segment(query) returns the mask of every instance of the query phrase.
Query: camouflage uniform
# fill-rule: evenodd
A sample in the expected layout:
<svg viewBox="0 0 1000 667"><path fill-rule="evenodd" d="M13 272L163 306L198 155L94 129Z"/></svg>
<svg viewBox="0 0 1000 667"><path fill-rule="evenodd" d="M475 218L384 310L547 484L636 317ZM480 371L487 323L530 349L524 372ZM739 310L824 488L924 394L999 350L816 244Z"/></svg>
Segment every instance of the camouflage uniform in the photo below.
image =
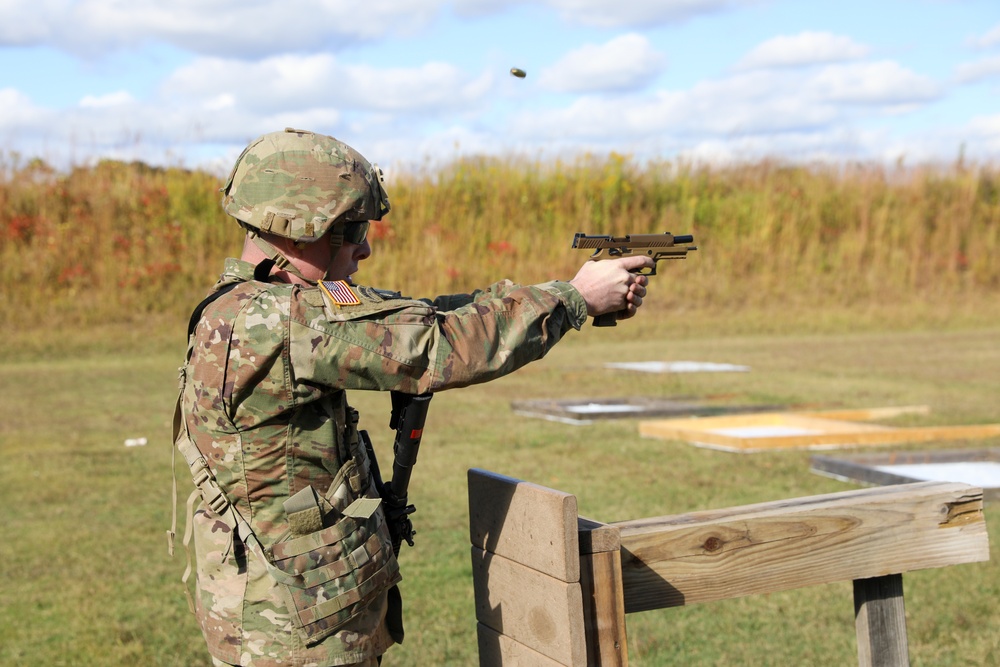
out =
<svg viewBox="0 0 1000 667"><path fill-rule="evenodd" d="M434 392L489 381L542 357L571 327L579 329L586 319L586 304L576 290L564 281L524 287L505 281L473 294L415 300L361 286L350 286L360 304L344 306L321 288L255 281L253 264L230 258L216 290L234 282L238 285L206 307L191 337L190 359L183 368L179 425L196 449L188 459L196 476L214 479L226 498L212 509L204 499L196 508L192 526L197 555L196 614L213 657L227 663L262 666L351 664L381 655L393 642L385 626L386 590L400 578L388 543L381 506L365 505L364 498L375 496L364 448L358 444L357 413L348 406L346 390L397 390L412 394ZM312 492L316 492L322 523L295 527L286 501ZM204 457L204 472L191 459ZM293 611L295 604L311 609Z"/></svg>

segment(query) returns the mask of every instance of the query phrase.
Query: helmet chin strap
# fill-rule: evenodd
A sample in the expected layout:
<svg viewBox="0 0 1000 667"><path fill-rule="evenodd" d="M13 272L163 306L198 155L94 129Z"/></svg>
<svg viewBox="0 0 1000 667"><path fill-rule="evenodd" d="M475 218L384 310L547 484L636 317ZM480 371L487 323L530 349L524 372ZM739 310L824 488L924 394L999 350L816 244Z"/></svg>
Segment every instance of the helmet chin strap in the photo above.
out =
<svg viewBox="0 0 1000 667"><path fill-rule="evenodd" d="M286 256L282 254L271 244L258 235L255 231L248 230L248 236L258 249L270 260L277 269L286 271L311 285L317 285L319 281L308 279L297 269ZM326 271L321 279L326 280Z"/></svg>

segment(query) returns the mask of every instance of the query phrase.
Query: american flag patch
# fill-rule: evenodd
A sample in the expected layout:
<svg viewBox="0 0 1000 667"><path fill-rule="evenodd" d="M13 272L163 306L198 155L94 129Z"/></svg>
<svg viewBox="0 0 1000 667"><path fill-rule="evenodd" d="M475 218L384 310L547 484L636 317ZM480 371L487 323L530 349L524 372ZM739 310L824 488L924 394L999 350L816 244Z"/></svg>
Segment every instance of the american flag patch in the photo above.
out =
<svg viewBox="0 0 1000 667"><path fill-rule="evenodd" d="M338 307L360 305L361 303L354 292L346 281L321 281L320 287Z"/></svg>

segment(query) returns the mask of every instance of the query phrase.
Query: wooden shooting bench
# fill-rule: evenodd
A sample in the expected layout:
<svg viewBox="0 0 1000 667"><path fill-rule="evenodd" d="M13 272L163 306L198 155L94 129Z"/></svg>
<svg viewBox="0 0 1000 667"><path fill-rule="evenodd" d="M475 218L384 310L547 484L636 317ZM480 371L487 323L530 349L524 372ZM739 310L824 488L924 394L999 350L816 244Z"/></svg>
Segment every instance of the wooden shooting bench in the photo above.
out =
<svg viewBox="0 0 1000 667"><path fill-rule="evenodd" d="M872 488L731 508L604 524L578 516L576 496L483 470L473 469L468 473L473 573L481 666L624 666L628 664L625 614L844 581L853 581L859 664L893 666L909 665L902 587L903 572L989 560L989 550L981 489L960 483L924 482Z"/></svg>

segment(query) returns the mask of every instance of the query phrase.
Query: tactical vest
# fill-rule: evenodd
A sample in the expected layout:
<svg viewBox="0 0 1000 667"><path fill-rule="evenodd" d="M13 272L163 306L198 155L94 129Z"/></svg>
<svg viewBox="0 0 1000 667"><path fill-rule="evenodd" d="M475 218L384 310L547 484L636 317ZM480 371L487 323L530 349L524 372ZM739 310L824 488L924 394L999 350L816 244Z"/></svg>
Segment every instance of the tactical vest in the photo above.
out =
<svg viewBox="0 0 1000 667"><path fill-rule="evenodd" d="M216 291L196 308L189 323L186 363L179 369L179 394L173 421L174 453L180 451L190 470L195 489L188 499L183 544L187 553L187 566L181 579L193 610L188 583L192 569L190 549L196 500L200 497L206 509L231 528L233 544L239 541L261 563L280 590L294 625L308 645L330 636L362 612L379 595L401 580L380 500L372 482L371 463L357 426L357 412L348 408L346 424L338 424L350 454L327 490L306 487L283 502L288 528L282 536L268 544L261 541L214 476L204 456L191 437L182 413L182 402L194 341L194 333L205 307L242 283L231 283ZM173 483L173 516L168 538L171 555L176 528L177 486Z"/></svg>

